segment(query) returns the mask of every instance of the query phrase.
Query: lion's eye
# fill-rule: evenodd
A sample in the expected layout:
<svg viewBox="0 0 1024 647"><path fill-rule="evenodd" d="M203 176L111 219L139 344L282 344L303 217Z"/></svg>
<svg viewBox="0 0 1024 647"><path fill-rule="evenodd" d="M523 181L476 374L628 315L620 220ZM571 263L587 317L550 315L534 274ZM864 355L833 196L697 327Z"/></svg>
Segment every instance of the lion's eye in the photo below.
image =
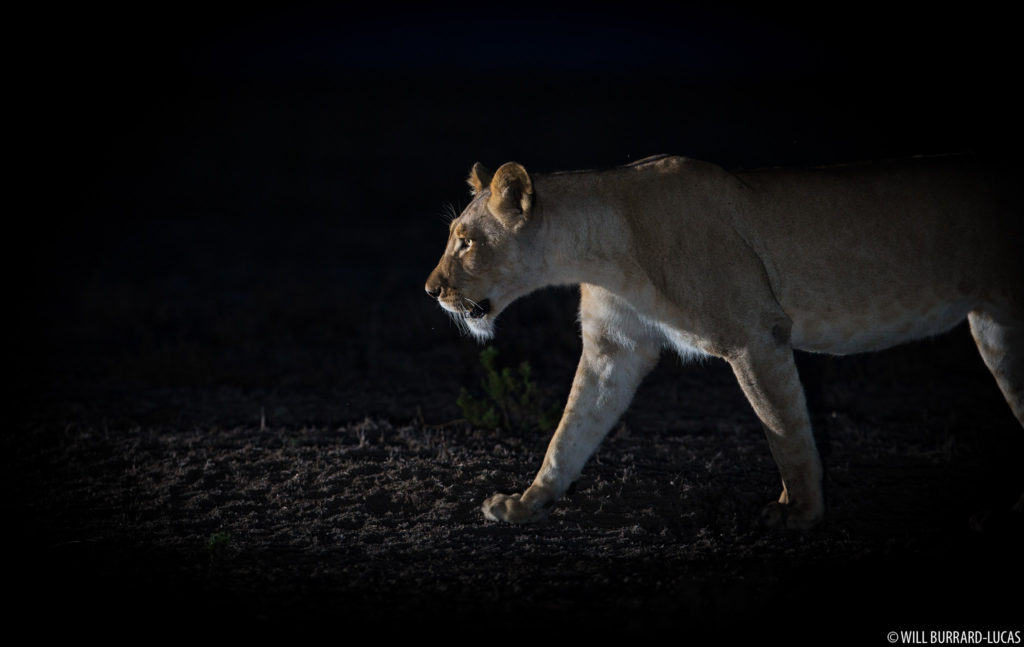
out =
<svg viewBox="0 0 1024 647"><path fill-rule="evenodd" d="M464 250L471 248L473 243L472 239L461 237L459 239L461 249Z"/></svg>

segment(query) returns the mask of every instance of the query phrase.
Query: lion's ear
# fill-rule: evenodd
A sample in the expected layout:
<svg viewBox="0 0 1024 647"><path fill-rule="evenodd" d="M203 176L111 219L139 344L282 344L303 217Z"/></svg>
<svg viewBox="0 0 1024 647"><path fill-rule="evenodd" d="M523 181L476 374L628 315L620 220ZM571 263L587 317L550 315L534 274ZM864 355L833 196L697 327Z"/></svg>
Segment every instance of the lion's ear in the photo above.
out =
<svg viewBox="0 0 1024 647"><path fill-rule="evenodd" d="M489 209L507 228L516 229L525 223L529 216L533 200L533 193L532 182L524 167L514 162L508 162L499 167L490 182L491 195L488 202Z"/></svg>
<svg viewBox="0 0 1024 647"><path fill-rule="evenodd" d="M493 173L479 162L475 162L467 179L467 183L470 187L473 197L478 194L489 185L493 177Z"/></svg>

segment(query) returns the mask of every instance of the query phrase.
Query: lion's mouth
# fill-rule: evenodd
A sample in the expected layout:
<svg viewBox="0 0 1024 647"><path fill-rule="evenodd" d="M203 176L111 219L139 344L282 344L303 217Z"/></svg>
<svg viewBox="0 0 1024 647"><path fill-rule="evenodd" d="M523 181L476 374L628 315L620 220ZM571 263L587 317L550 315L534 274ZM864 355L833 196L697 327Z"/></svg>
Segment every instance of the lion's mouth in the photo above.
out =
<svg viewBox="0 0 1024 647"><path fill-rule="evenodd" d="M479 302L471 302L472 306L465 314L466 317L472 319L479 319L488 314L491 310L491 304L489 299L484 299Z"/></svg>

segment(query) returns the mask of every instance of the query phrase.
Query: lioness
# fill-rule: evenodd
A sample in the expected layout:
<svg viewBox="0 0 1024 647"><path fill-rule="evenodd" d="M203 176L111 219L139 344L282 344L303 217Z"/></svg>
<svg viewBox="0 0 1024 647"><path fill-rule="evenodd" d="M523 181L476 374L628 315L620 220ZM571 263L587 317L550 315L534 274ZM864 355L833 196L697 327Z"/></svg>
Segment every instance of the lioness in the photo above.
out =
<svg viewBox="0 0 1024 647"><path fill-rule="evenodd" d="M510 161L492 173L477 162L467 178L475 198L452 223L445 252L426 282L426 292L481 341L492 336L496 317L513 300L546 285L580 284L583 351L567 404L538 474L522 495L495 494L481 506L487 518L515 523L537 522L579 475L586 461L629 404L638 385L667 345L685 358L707 354L726 359L764 427L783 482L782 495L764 510L765 521L795 528L809 527L823 517L822 470L792 349L838 354L872 351L948 330L967 316L976 344L1018 420L1024 424L1024 243L1017 176L982 167L965 157L933 157L798 170L776 169L730 172L716 165L675 156L655 156L616 169L531 175L521 165Z"/></svg>

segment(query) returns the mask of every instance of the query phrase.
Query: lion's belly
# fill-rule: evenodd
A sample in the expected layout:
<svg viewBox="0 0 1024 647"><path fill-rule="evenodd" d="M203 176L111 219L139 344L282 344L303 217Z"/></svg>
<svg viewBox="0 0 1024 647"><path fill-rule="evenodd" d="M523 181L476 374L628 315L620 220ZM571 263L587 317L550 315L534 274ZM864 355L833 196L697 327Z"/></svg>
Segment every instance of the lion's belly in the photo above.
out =
<svg viewBox="0 0 1024 647"><path fill-rule="evenodd" d="M911 306L881 303L872 305L855 312L847 312L800 310L788 312L792 320L791 343L793 347L802 350L840 355L880 350L905 342L942 333L952 328L964 319L974 305L968 298L915 304Z"/></svg>

